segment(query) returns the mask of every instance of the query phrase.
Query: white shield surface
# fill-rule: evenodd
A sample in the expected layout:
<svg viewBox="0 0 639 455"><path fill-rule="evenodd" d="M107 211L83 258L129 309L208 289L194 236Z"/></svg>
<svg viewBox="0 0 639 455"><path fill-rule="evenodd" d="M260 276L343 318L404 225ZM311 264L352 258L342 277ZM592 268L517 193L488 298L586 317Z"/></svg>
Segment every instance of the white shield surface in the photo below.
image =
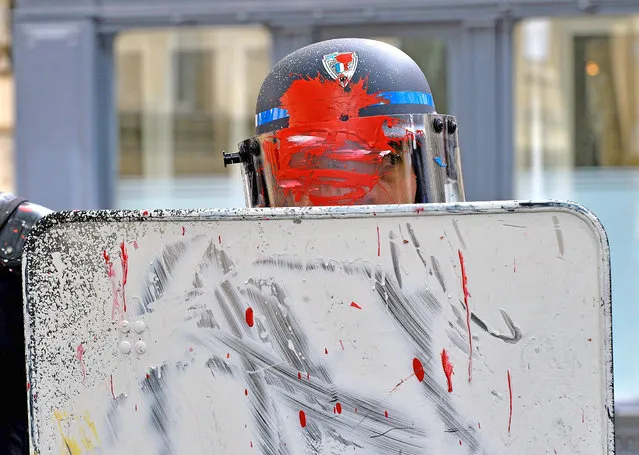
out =
<svg viewBox="0 0 639 455"><path fill-rule="evenodd" d="M580 206L557 202L531 203L504 202L364 207L201 211L112 211L56 213L44 219L31 236L24 258L31 448L37 454L165 455L244 454L608 454L614 453L609 256L606 235L596 218Z"/></svg>

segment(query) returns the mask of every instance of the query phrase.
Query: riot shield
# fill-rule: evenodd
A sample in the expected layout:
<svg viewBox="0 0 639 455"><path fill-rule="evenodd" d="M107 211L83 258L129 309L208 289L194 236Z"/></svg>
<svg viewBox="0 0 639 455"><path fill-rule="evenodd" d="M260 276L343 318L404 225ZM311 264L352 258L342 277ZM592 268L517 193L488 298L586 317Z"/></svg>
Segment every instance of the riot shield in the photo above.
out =
<svg viewBox="0 0 639 455"><path fill-rule="evenodd" d="M606 234L594 215L578 205L555 202L503 202L361 207L190 211L114 211L54 213L41 220L30 239L24 257L28 386L32 454L160 455L249 454L535 454L552 453L607 454L614 453L609 255Z"/></svg>

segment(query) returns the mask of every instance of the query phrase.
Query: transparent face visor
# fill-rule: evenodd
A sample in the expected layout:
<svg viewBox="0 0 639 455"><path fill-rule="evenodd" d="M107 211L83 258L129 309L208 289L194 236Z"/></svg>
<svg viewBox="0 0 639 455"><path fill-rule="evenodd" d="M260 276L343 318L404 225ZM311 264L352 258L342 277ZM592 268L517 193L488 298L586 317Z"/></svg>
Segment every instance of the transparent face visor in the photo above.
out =
<svg viewBox="0 0 639 455"><path fill-rule="evenodd" d="M440 114L414 115L373 116L348 119L343 126L316 124L309 126L301 125L255 136L241 143L239 153L225 154L225 163L242 163L247 206L256 207L326 206L452 202L465 201L459 153L457 127L454 117Z"/></svg>

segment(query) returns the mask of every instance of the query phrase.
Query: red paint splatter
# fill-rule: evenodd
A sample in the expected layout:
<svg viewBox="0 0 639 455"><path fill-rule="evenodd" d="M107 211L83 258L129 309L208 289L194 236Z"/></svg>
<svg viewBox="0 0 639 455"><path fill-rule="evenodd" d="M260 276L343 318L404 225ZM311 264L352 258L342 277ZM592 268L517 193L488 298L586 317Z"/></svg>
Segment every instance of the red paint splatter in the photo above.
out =
<svg viewBox="0 0 639 455"><path fill-rule="evenodd" d="M30 390L31 389L31 385L30 382L27 382L27 390Z"/></svg>
<svg viewBox="0 0 639 455"><path fill-rule="evenodd" d="M479 421L478 424L478 429L481 429L481 425Z"/></svg>
<svg viewBox="0 0 639 455"><path fill-rule="evenodd" d="M301 372L298 372L298 379L301 380L302 378Z"/></svg>
<svg viewBox="0 0 639 455"><path fill-rule="evenodd" d="M445 349L442 349L441 355L442 367L446 377L448 389L449 393L453 391L452 379L453 371L453 366Z"/></svg>
<svg viewBox="0 0 639 455"><path fill-rule="evenodd" d="M424 208L420 207L415 210L416 213L420 213L424 211Z"/></svg>
<svg viewBox="0 0 639 455"><path fill-rule="evenodd" d="M248 307L245 312L245 317L247 324L249 327L253 327L254 323L254 316L253 309L250 307Z"/></svg>
<svg viewBox="0 0 639 455"><path fill-rule="evenodd" d="M126 246L124 240L120 245L120 255L122 271L122 289L123 311L125 312L127 311L126 302L125 291L125 287L127 283L128 271L128 254Z"/></svg>
<svg viewBox="0 0 639 455"><path fill-rule="evenodd" d="M381 250L380 237L380 233L379 226L377 226L377 252L378 258L381 254Z"/></svg>
<svg viewBox="0 0 639 455"><path fill-rule="evenodd" d="M342 412L342 407L341 403L337 402L336 405L336 410L338 414L341 414Z"/></svg>
<svg viewBox="0 0 639 455"><path fill-rule="evenodd" d="M471 382L472 376L472 352L473 354L472 340L471 327L470 323L471 319L471 315L469 306L468 301L469 294L467 286L467 277L465 267L463 254L462 254L461 250L458 250L458 254L461 268L462 280L462 284L464 296L464 300L466 311L466 320L468 335L469 346L468 369L468 381Z"/></svg>
<svg viewBox="0 0 639 455"><path fill-rule="evenodd" d="M358 412L358 408L354 408L354 412L357 413Z"/></svg>
<svg viewBox="0 0 639 455"><path fill-rule="evenodd" d="M86 379L86 373L85 366L83 358L84 352L85 354L85 349L82 343L80 343L77 347L75 356L78 360L81 366L82 375L83 377L83 381L87 380Z"/></svg>
<svg viewBox="0 0 639 455"><path fill-rule="evenodd" d="M222 243L221 239L221 235L218 235L218 243L221 244Z"/></svg>
<svg viewBox="0 0 639 455"><path fill-rule="evenodd" d="M149 211L148 210L144 210L142 213L143 216L147 216L149 215Z"/></svg>
<svg viewBox="0 0 639 455"><path fill-rule="evenodd" d="M250 442L250 446L252 449L253 445L253 444L251 440Z"/></svg>
<svg viewBox="0 0 639 455"><path fill-rule="evenodd" d="M299 419L301 427L305 427L307 423L306 418L305 412L302 410L300 410L299 413Z"/></svg>
<svg viewBox="0 0 639 455"><path fill-rule="evenodd" d="M230 357L230 353L227 353L226 358L229 359Z"/></svg>
<svg viewBox="0 0 639 455"><path fill-rule="evenodd" d="M110 375L110 389L113 399L117 399L116 398L114 391L113 376L113 375Z"/></svg>
<svg viewBox="0 0 639 455"><path fill-rule="evenodd" d="M329 349L325 348L325 354L328 354L328 350Z"/></svg>
<svg viewBox="0 0 639 455"><path fill-rule="evenodd" d="M388 411L385 411L384 413L386 418L390 417L389 416Z"/></svg>
<svg viewBox="0 0 639 455"><path fill-rule="evenodd" d="M115 271L113 267L113 263L110 259L110 257L106 250L103 250L103 257L105 261L107 268L107 275L111 284L111 289L113 298L112 309L112 320L115 320L116 316L116 312L122 319L123 315L120 310L119 297L119 285L117 281Z"/></svg>
<svg viewBox="0 0 639 455"><path fill-rule="evenodd" d="M182 236L186 235L185 234L185 228L186 227L182 226Z"/></svg>
<svg viewBox="0 0 639 455"><path fill-rule="evenodd" d="M359 117L360 108L388 102L380 95L366 93L366 79L350 84L347 91L337 81L325 79L319 76L313 79L301 78L293 81L289 88L280 99L280 107L289 112L289 127L278 131L261 142L266 162L278 188L288 197L292 197L296 205L349 205L356 204L377 186L380 179L379 170L382 164L381 152L388 150L389 141L383 126L396 123L396 119L381 116ZM347 161L360 163L359 172L347 169L342 166L331 165L330 161L339 162ZM329 160L318 168L317 161ZM322 187L328 187L330 191L324 191ZM301 137L309 138L300 142Z"/></svg>
<svg viewBox="0 0 639 455"><path fill-rule="evenodd" d="M422 362L417 358L413 358L413 370L416 377L421 383L424 379L425 374Z"/></svg>
<svg viewBox="0 0 639 455"><path fill-rule="evenodd" d="M134 240L133 243L134 248L136 251L139 247L137 240Z"/></svg>
<svg viewBox="0 0 639 455"><path fill-rule="evenodd" d="M248 391L246 388L244 392L246 397L247 395L248 397Z"/></svg>
<svg viewBox="0 0 639 455"><path fill-rule="evenodd" d="M462 440L459 440L459 444L461 447L462 443Z"/></svg>
<svg viewBox="0 0 639 455"><path fill-rule="evenodd" d="M390 394L394 392L407 380L411 377L415 375L415 373L412 373L412 374L405 378L400 381L389 393ZM423 366L422 369L423 371Z"/></svg>
<svg viewBox="0 0 639 455"><path fill-rule="evenodd" d="M341 339L339 341L342 349L344 352L344 345Z"/></svg>
<svg viewBox="0 0 639 455"><path fill-rule="evenodd" d="M310 380L310 373L307 373L307 380Z"/></svg>
<svg viewBox="0 0 639 455"><path fill-rule="evenodd" d="M512 385L510 372L508 369L507 374L508 383L509 395L509 410L508 429L508 433L510 433L511 429L512 416L513 404Z"/></svg>
<svg viewBox="0 0 639 455"><path fill-rule="evenodd" d="M352 301L350 305L350 306L354 308L359 309L361 310L362 308L361 306L356 303L357 302Z"/></svg>

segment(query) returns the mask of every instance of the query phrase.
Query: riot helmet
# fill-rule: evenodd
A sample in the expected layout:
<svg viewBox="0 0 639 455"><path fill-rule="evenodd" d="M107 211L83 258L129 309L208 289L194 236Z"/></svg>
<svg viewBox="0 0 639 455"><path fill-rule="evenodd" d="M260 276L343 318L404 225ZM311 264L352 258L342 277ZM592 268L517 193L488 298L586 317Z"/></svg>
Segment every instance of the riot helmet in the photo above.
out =
<svg viewBox="0 0 639 455"><path fill-rule="evenodd" d="M251 207L320 206L452 202L464 200L457 124L454 116L438 114L427 79L417 64L401 50L384 42L367 39L333 39L312 44L293 52L275 64L261 86L256 107L256 135L240 143L238 152L224 153L224 164L241 163L247 204Z"/></svg>

